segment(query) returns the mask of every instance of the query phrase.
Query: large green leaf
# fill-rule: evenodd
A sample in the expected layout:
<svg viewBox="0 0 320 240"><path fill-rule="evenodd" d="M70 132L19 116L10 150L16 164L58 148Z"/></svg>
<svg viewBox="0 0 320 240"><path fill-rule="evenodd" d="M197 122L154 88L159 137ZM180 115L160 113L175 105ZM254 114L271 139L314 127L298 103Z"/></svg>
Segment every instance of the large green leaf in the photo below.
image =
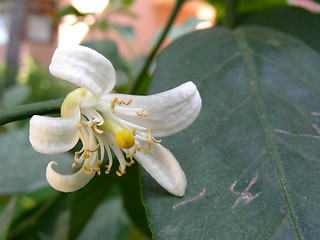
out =
<svg viewBox="0 0 320 240"><path fill-rule="evenodd" d="M0 135L0 150L1 154L0 169L0 193L3 194L34 191L48 185L45 175L46 165L51 161L56 161L60 164L56 167L61 173L72 173L71 163L72 165L73 157L67 153L56 155L49 155L36 152L32 147L29 141L28 133L28 129L19 129L6 133Z"/></svg>
<svg viewBox="0 0 320 240"><path fill-rule="evenodd" d="M320 192L319 188L320 166L320 134L317 129L319 117L316 112L320 112L320 57L318 53L294 37L267 28L255 27L243 27L233 31L217 27L212 29L200 31L182 37L169 46L160 56L151 87L151 92L159 92L176 86L190 80L196 84L202 97L203 105L200 115L194 124L181 133L162 139L164 145L170 148L181 164L186 174L188 182L185 196L178 198L170 195L164 190L144 171L142 172L143 194L153 234L156 239L320 239ZM243 199L237 203L241 196L252 201L247 202Z"/></svg>
<svg viewBox="0 0 320 240"><path fill-rule="evenodd" d="M256 12L244 14L239 16L237 20L237 25L247 25L251 24L264 26L273 28L290 34L302 40L310 46L320 52L320 33L319 29L320 23L320 15L308 11L301 8L285 6L279 6L259 11L261 12Z"/></svg>

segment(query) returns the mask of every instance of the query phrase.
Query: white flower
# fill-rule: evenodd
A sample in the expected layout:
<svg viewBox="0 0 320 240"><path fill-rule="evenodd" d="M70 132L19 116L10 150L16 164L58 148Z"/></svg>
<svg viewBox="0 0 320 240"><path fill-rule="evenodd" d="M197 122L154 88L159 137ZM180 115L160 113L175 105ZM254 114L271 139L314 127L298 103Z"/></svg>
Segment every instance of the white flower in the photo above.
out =
<svg viewBox="0 0 320 240"><path fill-rule="evenodd" d="M65 152L73 148L80 138L84 147L80 151L75 153L75 162L72 167L82 164L81 169L70 175L62 175L53 170L53 166L56 162L49 162L46 172L47 179L53 188L65 192L75 191L87 184L96 172L100 175L100 165L104 160L105 151L108 157L106 174L110 171L112 164L112 149L119 162L119 169L116 173L120 176L125 173L126 166L130 166L135 158L156 181L168 191L177 196L183 196L187 184L185 175L178 162L171 152L160 144L160 140L154 138L166 136L179 132L191 124L197 117L201 108L201 99L196 87L192 82L188 82L168 91L158 94L147 96L135 96L109 93L115 87L115 71L109 60L93 50L83 46L72 47L56 49L49 70L54 76L64 79L81 87L68 94L61 107L61 118L41 116L34 115L30 121L30 141L34 149L42 153L51 154Z"/></svg>

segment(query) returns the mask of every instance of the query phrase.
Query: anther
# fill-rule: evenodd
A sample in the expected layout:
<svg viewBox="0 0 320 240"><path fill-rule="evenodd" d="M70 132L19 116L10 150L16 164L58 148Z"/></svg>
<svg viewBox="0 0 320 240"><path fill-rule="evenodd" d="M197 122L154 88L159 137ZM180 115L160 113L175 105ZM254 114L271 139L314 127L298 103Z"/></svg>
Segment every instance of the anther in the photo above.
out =
<svg viewBox="0 0 320 240"><path fill-rule="evenodd" d="M80 121L76 123L78 127L84 126L88 128L93 128L94 131L101 135L102 133L103 135L103 130L99 129L98 130L97 123L99 123L95 120L93 120L93 121L89 123L89 122Z"/></svg>
<svg viewBox="0 0 320 240"><path fill-rule="evenodd" d="M111 104L110 107L113 113L115 113L115 106L116 104L121 105L121 104L128 105L132 102L132 98L130 98L127 102L123 100L120 100L119 102L118 98L114 98L110 103Z"/></svg>
<svg viewBox="0 0 320 240"><path fill-rule="evenodd" d="M108 169L105 171L105 174L109 174L111 169L110 169L108 165L106 165L104 166Z"/></svg>
<svg viewBox="0 0 320 240"><path fill-rule="evenodd" d="M139 145L135 148L134 148L133 152L130 154L128 154L127 153L126 158L130 158L132 162L133 159L131 158L137 153L135 152L140 151L141 147L141 145Z"/></svg>
<svg viewBox="0 0 320 240"><path fill-rule="evenodd" d="M104 133L104 131L100 129L98 129L97 124L94 124L93 126L93 130L99 134L100 134L100 135Z"/></svg>
<svg viewBox="0 0 320 240"><path fill-rule="evenodd" d="M130 167L131 166L134 164L134 160L131 158L130 157L130 162L127 162L126 160L126 166Z"/></svg>
<svg viewBox="0 0 320 240"><path fill-rule="evenodd" d="M151 141L153 141L155 143L160 143L161 141L162 140L158 140L154 138L151 134L150 128L148 126L147 131L147 140L148 146L144 153L145 154L146 154L150 151L151 147Z"/></svg>
<svg viewBox="0 0 320 240"><path fill-rule="evenodd" d="M138 129L134 128L132 131L132 133L135 137L136 134L136 130Z"/></svg>
<svg viewBox="0 0 320 240"><path fill-rule="evenodd" d="M125 175L125 171L122 171L120 166L119 165L119 170L116 171L116 173L119 177L123 175L124 173Z"/></svg>
<svg viewBox="0 0 320 240"><path fill-rule="evenodd" d="M94 172L97 172L98 175L102 174L101 173L99 166L101 162L99 160L98 162L95 167L96 168L92 168L86 165L82 167L83 171L88 175L90 175Z"/></svg>
<svg viewBox="0 0 320 240"><path fill-rule="evenodd" d="M138 117L139 116L143 116L144 117L148 116L148 113L146 107L143 107L142 109L142 113L137 112Z"/></svg>

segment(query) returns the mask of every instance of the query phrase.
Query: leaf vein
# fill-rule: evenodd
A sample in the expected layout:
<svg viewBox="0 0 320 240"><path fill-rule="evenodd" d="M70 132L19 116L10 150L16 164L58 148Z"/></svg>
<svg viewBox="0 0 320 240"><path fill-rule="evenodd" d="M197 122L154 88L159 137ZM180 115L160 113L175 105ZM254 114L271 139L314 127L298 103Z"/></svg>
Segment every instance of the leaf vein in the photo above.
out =
<svg viewBox="0 0 320 240"><path fill-rule="evenodd" d="M265 116L265 110L261 96L259 91L258 80L258 76L254 62L251 55L251 50L248 45L245 35L239 31L235 31L235 36L242 52L243 58L247 68L250 79L250 83L251 89L255 97L257 107L259 116L258 116L265 131L265 135L268 147L271 152L271 155L275 163L286 202L290 211L299 239L301 240L303 239L301 235L296 216L295 216L292 205L291 205L288 194L286 190L283 175L281 171L278 154L277 156L275 145L272 138L271 129L270 125Z"/></svg>

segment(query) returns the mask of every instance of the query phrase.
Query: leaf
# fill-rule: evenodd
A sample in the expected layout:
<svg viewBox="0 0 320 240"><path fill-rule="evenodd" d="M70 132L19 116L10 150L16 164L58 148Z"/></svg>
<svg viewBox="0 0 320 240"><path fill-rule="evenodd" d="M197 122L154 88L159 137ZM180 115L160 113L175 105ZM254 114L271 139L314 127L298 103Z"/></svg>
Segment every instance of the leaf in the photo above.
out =
<svg viewBox="0 0 320 240"><path fill-rule="evenodd" d="M29 192L34 191L48 185L45 175L46 165L51 161L56 161L60 164L56 168L58 171L64 174L71 173L72 169L71 166L73 158L70 154L66 153L58 155L50 155L38 153L34 150L29 142L28 129L20 129L6 133L0 135L0 150L1 154L0 169L0 194L8 194L20 192Z"/></svg>
<svg viewBox="0 0 320 240"><path fill-rule="evenodd" d="M86 186L79 190L75 192L72 201L71 209L69 234L68 239L75 239L80 233L87 222L88 222L95 210L104 199L106 195L110 190L115 181L116 176L113 172L107 175L103 173L105 172L101 169L102 174L99 176L95 176Z"/></svg>
<svg viewBox="0 0 320 240"><path fill-rule="evenodd" d="M123 198L123 202L124 208L137 227L143 231L147 235L151 237L151 233L148 225L147 218L144 206L142 204L141 194L140 173L140 167L138 164L134 164L119 180L119 183Z"/></svg>
<svg viewBox="0 0 320 240"><path fill-rule="evenodd" d="M203 104L200 116L188 129L171 137L163 138L163 145L169 148L177 158L185 172L188 182L186 193L182 198L173 197L164 190L143 170L142 174L143 194L154 239L317 239L320 235L320 193L319 189L320 159L319 115L320 89L320 58L319 54L299 40L289 35L266 28L258 27L243 27L233 31L218 27L186 35L174 42L160 55L150 90L155 93L172 88L186 81L194 81L202 97Z"/></svg>
<svg viewBox="0 0 320 240"><path fill-rule="evenodd" d="M110 240L114 239L117 240L124 239L122 240L134 239L145 240L149 239L132 224L125 212L120 194L118 188L118 186L114 186L107 195L103 202L98 206L89 222L88 222L79 236L76 240L87 239L103 240L106 239Z"/></svg>
<svg viewBox="0 0 320 240"><path fill-rule="evenodd" d="M290 34L302 40L311 47L320 52L320 33L319 29L320 23L320 14L315 14L301 8L292 7L286 6L278 6L258 12L245 14L239 16L237 20L238 25L259 25L273 28Z"/></svg>
<svg viewBox="0 0 320 240"><path fill-rule="evenodd" d="M1 212L0 217L0 240L4 240L7 239L7 233L11 223L13 217L15 204L16 203L16 199L17 198L13 197L11 199L4 210Z"/></svg>

